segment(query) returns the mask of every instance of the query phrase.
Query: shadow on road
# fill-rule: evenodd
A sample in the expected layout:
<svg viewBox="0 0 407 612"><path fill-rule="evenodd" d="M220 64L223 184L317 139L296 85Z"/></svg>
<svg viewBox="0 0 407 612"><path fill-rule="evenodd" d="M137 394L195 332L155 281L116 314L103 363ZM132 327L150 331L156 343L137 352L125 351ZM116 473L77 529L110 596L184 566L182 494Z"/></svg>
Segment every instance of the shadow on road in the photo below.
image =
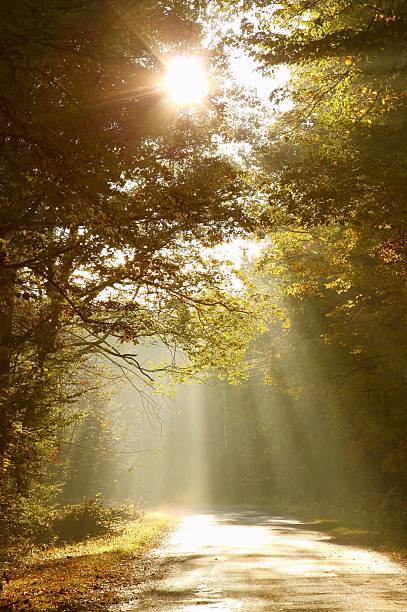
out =
<svg viewBox="0 0 407 612"><path fill-rule="evenodd" d="M206 609L224 611L257 611L272 610L326 612L407 612L407 596L404 570L383 555L361 549L335 545L327 534L317 531L313 526L290 517L253 510L236 511L228 509L186 516L168 546L157 553L162 569L161 578L139 590L131 602L111 608L111 612L128 612L136 610L192 612Z"/></svg>

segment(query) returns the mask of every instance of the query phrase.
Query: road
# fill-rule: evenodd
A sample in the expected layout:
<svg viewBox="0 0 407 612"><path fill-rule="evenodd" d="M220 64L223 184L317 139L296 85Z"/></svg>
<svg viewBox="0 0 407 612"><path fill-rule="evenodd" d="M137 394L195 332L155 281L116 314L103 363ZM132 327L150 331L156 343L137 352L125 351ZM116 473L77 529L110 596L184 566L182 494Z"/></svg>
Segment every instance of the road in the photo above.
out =
<svg viewBox="0 0 407 612"><path fill-rule="evenodd" d="M407 583L405 570L384 555L371 551L332 543L326 535L310 530L294 519L247 511L243 512L219 512L195 515L185 517L167 545L157 552L163 571L162 577L134 590L129 602L114 608L114 612L128 612L135 610L164 612L171 611L188 612L209 610L226 611L290 611L407 612Z"/></svg>

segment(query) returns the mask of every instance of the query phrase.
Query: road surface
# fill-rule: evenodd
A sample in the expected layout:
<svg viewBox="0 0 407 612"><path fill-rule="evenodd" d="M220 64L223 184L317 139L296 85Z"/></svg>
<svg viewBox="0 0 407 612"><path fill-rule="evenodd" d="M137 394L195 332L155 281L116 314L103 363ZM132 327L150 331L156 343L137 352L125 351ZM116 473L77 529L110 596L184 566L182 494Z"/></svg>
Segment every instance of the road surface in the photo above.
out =
<svg viewBox="0 0 407 612"><path fill-rule="evenodd" d="M332 543L326 535L302 527L300 522L282 517L247 511L243 512L218 512L185 517L167 545L157 552L163 571L162 577L128 593L130 599L127 603L112 607L112 612L129 612L133 610L165 612L242 611L303 611L392 612L407 611L407 583L405 570L382 554Z"/></svg>

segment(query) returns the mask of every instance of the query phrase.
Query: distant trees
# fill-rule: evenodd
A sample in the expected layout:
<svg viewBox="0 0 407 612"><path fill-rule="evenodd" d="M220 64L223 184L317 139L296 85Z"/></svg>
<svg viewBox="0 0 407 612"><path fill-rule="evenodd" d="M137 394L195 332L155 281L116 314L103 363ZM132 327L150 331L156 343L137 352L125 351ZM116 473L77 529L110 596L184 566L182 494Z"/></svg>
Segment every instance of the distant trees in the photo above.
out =
<svg viewBox="0 0 407 612"><path fill-rule="evenodd" d="M119 471L117 448L114 427L108 413L108 404L100 394L93 397L91 393L86 399L86 406L80 405L77 408L79 418L72 425L67 432L62 433L57 462L65 473L65 477L60 479L63 483L58 499L64 503L79 503L85 498L95 498L99 496L104 500L114 500L117 487L116 477Z"/></svg>
<svg viewBox="0 0 407 612"><path fill-rule="evenodd" d="M359 242L360 234L349 228L320 227L309 230L276 233L272 244L257 263L257 274L261 286L273 305L279 304L282 310L281 322L274 320L269 324L269 332L258 339L252 349L257 377L260 371L275 393L274 399L270 395L270 419L277 411L287 432L277 442L284 449L284 436L293 436L289 424L297 431L298 446L293 450L294 456L302 455L308 478L317 486L322 483L316 497L312 498L313 484L303 502L324 504L334 512L349 511L369 513L369 520L386 522L394 527L404 525L406 518L404 510L407 493L405 475L405 437L407 426L404 394L406 353L404 307L406 299L404 279L396 269L366 254L365 245ZM274 448L274 465L278 465L277 474L287 474ZM307 452L314 459L307 465ZM286 414L280 410L282 405L286 405Z"/></svg>

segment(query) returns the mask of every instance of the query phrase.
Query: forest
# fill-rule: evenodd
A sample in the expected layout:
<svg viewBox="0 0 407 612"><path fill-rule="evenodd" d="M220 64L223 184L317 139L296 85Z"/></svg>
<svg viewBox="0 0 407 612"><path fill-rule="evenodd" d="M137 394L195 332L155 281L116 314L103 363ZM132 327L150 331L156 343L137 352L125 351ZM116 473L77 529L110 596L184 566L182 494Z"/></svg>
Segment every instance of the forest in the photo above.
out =
<svg viewBox="0 0 407 612"><path fill-rule="evenodd" d="M108 514L119 504L152 507L245 506L311 510L402 533L407 529L407 283L407 1L283 0L39 0L16 0L0 5L0 150L0 557L5 560L53 539L64 516L83 507Z"/></svg>

